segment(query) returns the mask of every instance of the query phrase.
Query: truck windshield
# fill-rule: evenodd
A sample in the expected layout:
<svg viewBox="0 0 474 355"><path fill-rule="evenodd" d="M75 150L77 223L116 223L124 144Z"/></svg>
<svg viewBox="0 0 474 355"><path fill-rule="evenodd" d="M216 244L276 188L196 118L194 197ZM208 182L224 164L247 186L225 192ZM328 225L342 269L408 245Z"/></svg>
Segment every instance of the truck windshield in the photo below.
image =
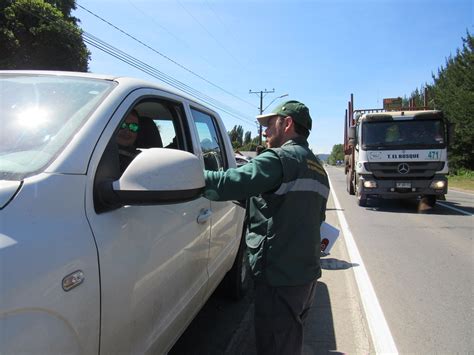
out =
<svg viewBox="0 0 474 355"><path fill-rule="evenodd" d="M387 149L414 148L443 148L445 145L445 137L443 120L430 120L424 119L422 120L396 121L387 121L365 122L362 125L362 145L363 149L376 149L380 150Z"/></svg>

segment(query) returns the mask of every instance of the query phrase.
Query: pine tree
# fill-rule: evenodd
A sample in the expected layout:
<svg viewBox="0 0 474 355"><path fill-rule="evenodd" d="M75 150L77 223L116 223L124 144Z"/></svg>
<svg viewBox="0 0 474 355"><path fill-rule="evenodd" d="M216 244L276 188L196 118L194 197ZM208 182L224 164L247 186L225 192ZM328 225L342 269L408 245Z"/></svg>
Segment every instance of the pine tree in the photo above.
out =
<svg viewBox="0 0 474 355"><path fill-rule="evenodd" d="M474 169L474 51L474 37L468 33L466 38L463 38L463 45L462 50L458 50L455 56L447 58L445 66L440 68L437 76L433 76L434 83L430 88L433 95L434 108L442 110L449 121L455 125L455 138L450 144L450 166L456 170L461 168Z"/></svg>

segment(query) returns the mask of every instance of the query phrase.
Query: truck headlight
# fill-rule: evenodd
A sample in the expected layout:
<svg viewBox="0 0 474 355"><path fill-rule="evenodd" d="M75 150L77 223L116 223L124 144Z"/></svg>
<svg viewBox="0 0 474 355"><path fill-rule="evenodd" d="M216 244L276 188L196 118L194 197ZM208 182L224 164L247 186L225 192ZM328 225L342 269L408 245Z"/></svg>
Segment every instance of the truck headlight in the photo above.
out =
<svg viewBox="0 0 474 355"><path fill-rule="evenodd" d="M446 186L446 182L442 180L435 180L431 182L430 187L430 188L435 189L442 189Z"/></svg>
<svg viewBox="0 0 474 355"><path fill-rule="evenodd" d="M367 180L369 181L364 181L364 187L367 188L376 188L377 186L377 182L375 181Z"/></svg>

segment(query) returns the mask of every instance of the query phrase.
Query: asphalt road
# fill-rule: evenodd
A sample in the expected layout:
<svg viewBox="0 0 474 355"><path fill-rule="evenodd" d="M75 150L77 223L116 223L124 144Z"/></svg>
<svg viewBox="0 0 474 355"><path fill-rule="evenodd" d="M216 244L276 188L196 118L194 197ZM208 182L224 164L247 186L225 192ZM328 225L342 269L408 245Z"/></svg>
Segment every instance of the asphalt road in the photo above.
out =
<svg viewBox="0 0 474 355"><path fill-rule="evenodd" d="M417 202L385 200L370 201L367 208L358 207L354 196L349 196L345 190L345 176L342 169L327 167L332 183L360 253L398 350L401 353L438 353L445 354L474 352L474 313L474 272L473 229L474 195L453 191L447 194L446 201L438 202L434 209L418 214Z"/></svg>
<svg viewBox="0 0 474 355"><path fill-rule="evenodd" d="M329 223L341 228L336 212L343 214L359 252L392 338L399 353L437 353L441 354L474 353L474 291L474 251L473 247L474 195L453 191L448 192L446 201L438 202L434 209L418 213L418 205L416 201L369 200L369 206L364 208L357 206L355 197L348 195L345 189L345 177L342 168L327 167L333 189L341 208L336 208L332 196L328 204L327 218ZM305 354L348 353L374 354L374 342L358 285L354 273L363 267L350 259L345 235L341 235L330 256L322 259L323 276L319 281L314 306L306 325ZM240 302L234 303L216 292L177 343L169 354L255 354L255 342L252 325L253 309L251 292Z"/></svg>

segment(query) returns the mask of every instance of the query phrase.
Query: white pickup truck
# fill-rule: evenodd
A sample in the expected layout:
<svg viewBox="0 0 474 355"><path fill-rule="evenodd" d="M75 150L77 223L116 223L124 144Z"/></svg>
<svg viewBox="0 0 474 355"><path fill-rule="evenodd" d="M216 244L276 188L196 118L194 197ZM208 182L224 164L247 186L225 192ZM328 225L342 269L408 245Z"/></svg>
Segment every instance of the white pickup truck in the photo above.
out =
<svg viewBox="0 0 474 355"><path fill-rule="evenodd" d="M207 107L161 86L133 79L64 72L26 72L0 71L0 354L85 354L164 353L168 351L222 280L233 298L242 296L247 286L247 269L243 239L245 210L231 202L212 202L202 197L204 168L221 170L236 166L231 145L219 115ZM120 169L121 150L117 142L117 133L128 129L136 135L134 145L124 150L133 157L124 171ZM133 127L126 120L132 110L139 119Z"/></svg>

